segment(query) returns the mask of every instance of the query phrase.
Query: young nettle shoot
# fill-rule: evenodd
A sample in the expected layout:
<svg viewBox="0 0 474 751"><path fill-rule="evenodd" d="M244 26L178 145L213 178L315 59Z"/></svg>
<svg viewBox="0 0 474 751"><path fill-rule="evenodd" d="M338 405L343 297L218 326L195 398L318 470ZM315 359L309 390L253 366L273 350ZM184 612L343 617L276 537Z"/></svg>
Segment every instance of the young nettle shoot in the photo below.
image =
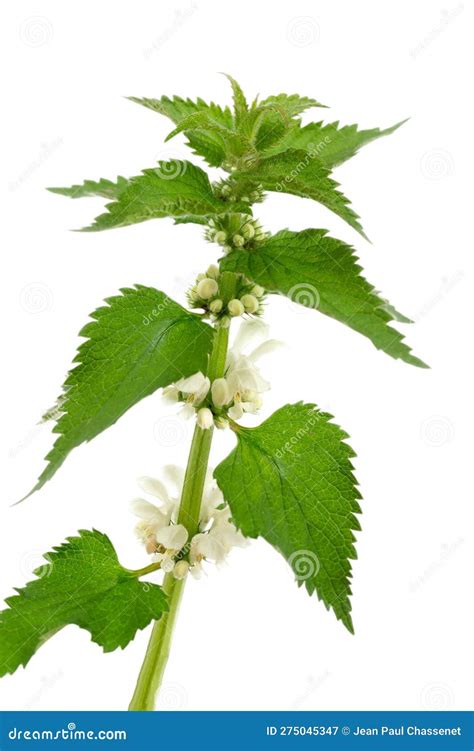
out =
<svg viewBox="0 0 474 751"><path fill-rule="evenodd" d="M81 331L82 341L56 406L44 416L54 422L55 443L31 495L51 479L73 449L107 429L140 400L161 388L183 418L196 421L186 469L164 466L156 472L162 479L143 477L139 482L144 496L132 502L137 534L144 547L144 567L134 571L122 567L109 537L95 530L83 530L45 555L45 564L34 572L35 578L6 601L8 607L0 615L0 674L12 673L26 664L45 641L70 623L87 630L105 652L124 647L153 621L150 641L130 705L131 710L152 710L164 672L179 605L187 579L224 560L234 546L246 546L251 538L262 537L288 560L298 584L319 598L352 633L350 580L360 496L351 463L354 453L347 443L347 434L313 403L287 403L253 428L245 427L246 414L259 414L270 385L259 359L276 347L263 320L273 295L283 295L308 308L308 315L326 314L360 333L386 354L416 366L427 367L411 351L391 322L410 323L365 280L353 248L319 228L269 233L254 216L255 207L274 191L316 200L364 236L359 218L331 175L334 168L355 155L362 146L399 128L365 130L318 120L302 126L301 113L324 106L307 96L279 94L249 103L238 83L230 77L234 108L179 97L131 100L175 123L169 139L183 132L193 153L223 173L219 182L212 182L205 169L188 160L159 161L132 178L89 180L69 188L50 188L52 192L73 198L100 196L107 200L105 209L84 232L95 232L171 216L177 224L193 222L216 249L215 263L200 273L187 293L187 309L168 297L166 292L139 283L123 289L97 308ZM212 441L223 430L233 431L237 445L213 471L208 468ZM156 571L163 576L160 584L148 580Z"/></svg>

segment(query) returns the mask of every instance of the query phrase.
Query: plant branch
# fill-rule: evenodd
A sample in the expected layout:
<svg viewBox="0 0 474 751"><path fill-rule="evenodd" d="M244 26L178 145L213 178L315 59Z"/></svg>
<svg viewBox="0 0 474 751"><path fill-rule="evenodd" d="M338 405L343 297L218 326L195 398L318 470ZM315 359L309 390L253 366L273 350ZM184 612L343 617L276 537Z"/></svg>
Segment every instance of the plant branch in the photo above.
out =
<svg viewBox="0 0 474 751"><path fill-rule="evenodd" d="M169 654L172 636L184 588L185 580L176 580L171 572L164 577L163 588L168 599L169 609L154 626L129 709L137 711L149 711L154 709L155 696L161 684ZM205 430L196 425L187 464L177 522L187 528L190 540L199 528L199 520L202 497L206 477L213 432L213 428ZM229 328L217 326L207 373L211 381L224 375L228 344ZM141 574L154 570L153 564L141 570Z"/></svg>

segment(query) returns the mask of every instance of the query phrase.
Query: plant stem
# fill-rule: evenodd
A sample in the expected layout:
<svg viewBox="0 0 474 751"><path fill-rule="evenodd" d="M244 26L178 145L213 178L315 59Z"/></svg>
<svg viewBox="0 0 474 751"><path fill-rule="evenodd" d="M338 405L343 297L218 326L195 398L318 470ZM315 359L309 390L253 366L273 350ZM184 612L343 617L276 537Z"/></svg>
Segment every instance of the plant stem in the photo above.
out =
<svg viewBox="0 0 474 751"><path fill-rule="evenodd" d="M172 573L167 573L163 582L163 589L168 599L169 609L154 626L129 709L137 711L149 711L154 709L155 696L161 684L169 655L172 636L184 587L185 580L176 580ZM196 425L187 464L177 522L187 527L190 541L199 528L200 509L207 470L213 432L213 428L204 430ZM229 328L217 327L207 373L211 382L224 374L228 346ZM143 569L143 573L151 570L151 566Z"/></svg>

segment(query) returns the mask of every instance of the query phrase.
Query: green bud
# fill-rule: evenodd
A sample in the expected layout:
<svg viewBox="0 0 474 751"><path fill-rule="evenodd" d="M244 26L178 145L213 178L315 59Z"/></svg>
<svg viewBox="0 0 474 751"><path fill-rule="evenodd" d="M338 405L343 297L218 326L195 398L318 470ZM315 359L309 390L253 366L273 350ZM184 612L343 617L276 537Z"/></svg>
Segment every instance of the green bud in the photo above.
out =
<svg viewBox="0 0 474 751"><path fill-rule="evenodd" d="M214 296L218 292L218 287L217 282L213 279L208 278L204 277L204 278L200 280L197 286L197 293L202 299L207 300Z"/></svg>
<svg viewBox="0 0 474 751"><path fill-rule="evenodd" d="M219 269L217 265L213 264L208 267L208 268L206 272L206 276L209 278L216 280L219 276Z"/></svg>
<svg viewBox="0 0 474 751"><path fill-rule="evenodd" d="M235 235L234 235L232 240L235 247L241 247L245 244L245 240L243 236L238 234L237 234Z"/></svg>
<svg viewBox="0 0 474 751"><path fill-rule="evenodd" d="M219 231L215 234L214 238L215 242L222 245L226 242L227 236L225 232L223 231Z"/></svg>
<svg viewBox="0 0 474 751"><path fill-rule="evenodd" d="M216 314L220 313L223 307L223 301L220 299L215 299L210 303L209 308L212 313Z"/></svg>
<svg viewBox="0 0 474 751"><path fill-rule="evenodd" d="M255 230L254 226L250 223L247 223L242 229L242 235L248 240L252 239L255 235Z"/></svg>
<svg viewBox="0 0 474 751"><path fill-rule="evenodd" d="M246 294L241 297L241 302L245 308L245 312L250 313L254 313L258 311L259 307L259 303L258 298L251 294Z"/></svg>
<svg viewBox="0 0 474 751"><path fill-rule="evenodd" d="M244 306L240 300L233 298L228 304L228 310L230 315L234 317L242 315L245 311Z"/></svg>

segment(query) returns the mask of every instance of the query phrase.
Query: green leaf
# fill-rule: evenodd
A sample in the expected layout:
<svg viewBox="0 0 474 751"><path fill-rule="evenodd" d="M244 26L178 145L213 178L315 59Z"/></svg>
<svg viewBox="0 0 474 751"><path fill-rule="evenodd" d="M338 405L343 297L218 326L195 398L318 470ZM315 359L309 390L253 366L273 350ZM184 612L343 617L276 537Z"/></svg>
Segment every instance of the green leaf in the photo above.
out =
<svg viewBox="0 0 474 751"><path fill-rule="evenodd" d="M229 107L223 108L213 103L208 104L201 99L194 102L189 99L185 100L179 97L170 98L165 96L157 99L129 97L130 100L168 117L177 125L191 115L198 113L205 113L215 122L230 130L233 126L233 118ZM220 135L215 132L190 131L185 133L190 146L197 155L204 157L209 164L216 167L221 166L226 158L226 152Z"/></svg>
<svg viewBox="0 0 474 751"><path fill-rule="evenodd" d="M51 192L73 198L78 198L95 196L99 196L112 199L118 198L130 182L125 178L118 175L116 182L101 178L99 181L86 180L82 184L64 188L52 187L47 189Z"/></svg>
<svg viewBox="0 0 474 751"><path fill-rule="evenodd" d="M134 637L137 631L144 628L154 619L158 619L169 608L161 586L137 581L135 574L123 568L120 564L113 546L108 537L100 532L81 530L78 537L74 537L44 556L47 562L33 573L39 578L30 582L15 595L5 600L10 609L0 612L0 675L12 673L21 665L25 666L43 643L67 625L74 624L90 632L92 640L101 646L106 653L126 646Z"/></svg>
<svg viewBox="0 0 474 751"><path fill-rule="evenodd" d="M87 227L82 231L97 231L136 224L150 219L168 217L179 218L186 217L188 221L195 221L201 224L202 218L229 212L229 205L215 195L206 172L186 160L160 161L157 168L144 170L142 175L131 178L128 184L113 203L106 205L107 212L97 217L91 226ZM248 207L232 207L236 211L249 211Z"/></svg>
<svg viewBox="0 0 474 751"><path fill-rule="evenodd" d="M234 110L234 122L236 130L238 130L244 125L248 111L248 104L242 89L236 80L231 76L227 74L224 74L232 86Z"/></svg>
<svg viewBox="0 0 474 751"><path fill-rule="evenodd" d="M320 411L312 404L299 403L282 407L258 427L252 429L235 426L237 446L213 473L230 507L235 524L248 537L262 537L282 553L294 570L299 585L304 583L309 594L315 591L328 609L332 607L338 619L352 632L349 577L351 568L349 559L356 557L353 530L361 529L354 514L361 512L357 501L360 497L352 471L353 450L344 442L348 435L329 420L333 417Z"/></svg>
<svg viewBox="0 0 474 751"><path fill-rule="evenodd" d="M221 261L221 269L241 273L271 292L283 294L300 303L336 319L369 338L375 346L395 358L399 358L412 365L427 367L423 362L411 354L411 350L403 341L403 335L388 325L391 320L409 321L377 294L372 286L362 276L353 248L339 240L327 236L325 230L308 229L302 232L281 231L251 251L233 251Z"/></svg>
<svg viewBox="0 0 474 751"><path fill-rule="evenodd" d="M288 119L295 117L308 109L316 107L325 108L325 106L314 99L306 97L302 97L296 93L291 95L280 93L282 94L270 96L263 100L258 104L259 108L271 108L277 110Z"/></svg>
<svg viewBox="0 0 474 751"><path fill-rule="evenodd" d="M329 168L333 168L355 155L361 147L381 137L395 132L407 120L404 120L387 129L383 130L376 128L368 130L358 130L358 125L339 127L339 122L325 124L321 122L309 124L303 127L292 128L274 150L279 152L286 149L301 149L314 154Z"/></svg>
<svg viewBox="0 0 474 751"><path fill-rule="evenodd" d="M93 438L117 421L129 408L159 388L170 384L181 378L206 369L213 338L213 329L158 290L138 285L134 288L121 289L121 295L106 299L107 306L101 307L91 314L92 321L81 330L80 335L87 339L79 347L74 363L78 363L66 379L60 406L61 414L53 431L60 434L46 458L49 462L30 494L40 488L54 475L72 449Z"/></svg>
<svg viewBox="0 0 474 751"><path fill-rule="evenodd" d="M336 189L340 185L329 177L330 171L315 157L302 150L295 150L291 149L279 154L257 160L248 169L234 172L232 176L236 179L254 179L256 183L261 184L265 190L288 193L315 200L324 205L346 221L365 237L357 215L350 207L350 203L346 197Z"/></svg>
<svg viewBox="0 0 474 751"><path fill-rule="evenodd" d="M195 131L199 131L208 134L213 132L218 136L224 150L225 158L227 160L245 153L250 147L250 143L240 134L230 129L211 119L207 113L194 113L179 123L175 129L168 134L165 140L168 141L181 132L189 133Z"/></svg>

